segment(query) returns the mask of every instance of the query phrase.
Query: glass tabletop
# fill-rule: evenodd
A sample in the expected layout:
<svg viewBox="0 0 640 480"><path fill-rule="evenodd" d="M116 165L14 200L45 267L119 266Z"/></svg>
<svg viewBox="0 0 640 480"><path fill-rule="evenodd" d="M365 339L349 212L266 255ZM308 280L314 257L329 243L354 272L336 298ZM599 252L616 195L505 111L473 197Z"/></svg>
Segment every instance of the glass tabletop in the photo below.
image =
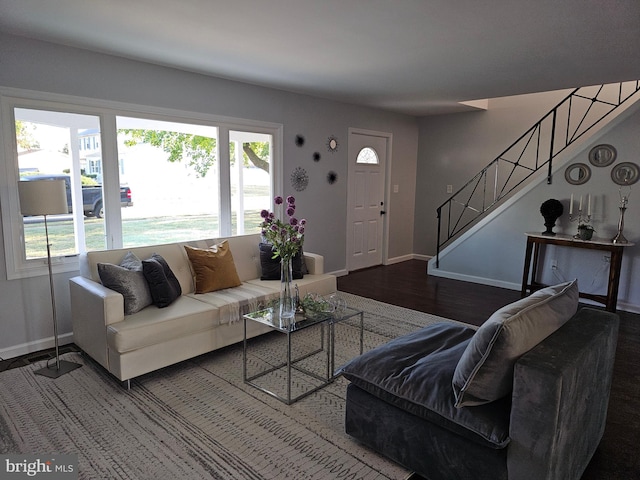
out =
<svg viewBox="0 0 640 480"><path fill-rule="evenodd" d="M337 311L315 312L313 314L307 313L298 313L291 319L281 319L278 308L270 307L265 309L243 315L244 319L255 321L266 325L285 333L302 329L325 322L338 322L352 317L362 312L349 307L344 307Z"/></svg>

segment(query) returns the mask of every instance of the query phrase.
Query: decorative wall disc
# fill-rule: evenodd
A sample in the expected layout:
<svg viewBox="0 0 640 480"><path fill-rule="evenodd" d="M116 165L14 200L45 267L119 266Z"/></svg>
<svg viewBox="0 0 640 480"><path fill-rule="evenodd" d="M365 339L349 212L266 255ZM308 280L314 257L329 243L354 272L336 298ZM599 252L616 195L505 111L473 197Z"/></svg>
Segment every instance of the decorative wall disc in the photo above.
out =
<svg viewBox="0 0 640 480"><path fill-rule="evenodd" d="M639 167L635 163L629 162L623 162L613 167L611 173L611 177L614 182L615 183L622 186L635 184L638 180L640 175L640 171Z"/></svg>
<svg viewBox="0 0 640 480"><path fill-rule="evenodd" d="M300 167L296 167L291 175L291 183L293 188L297 191L301 191L305 190L309 182L309 178L307 174L306 170Z"/></svg>
<svg viewBox="0 0 640 480"><path fill-rule="evenodd" d="M330 152L333 153L338 150L339 144L337 138L332 135L328 138L327 143L327 147Z"/></svg>
<svg viewBox="0 0 640 480"><path fill-rule="evenodd" d="M296 146L301 147L304 145L305 141L305 137L302 135L298 134L295 138L295 142Z"/></svg>
<svg viewBox="0 0 640 480"><path fill-rule="evenodd" d="M585 183L590 179L591 175L591 170L589 166L583 163L575 163L568 166L565 170L565 179L569 184L576 185L581 185Z"/></svg>
<svg viewBox="0 0 640 480"><path fill-rule="evenodd" d="M338 174L334 171L330 171L327 175L327 180L329 184L333 184L337 182L338 176Z"/></svg>
<svg viewBox="0 0 640 480"><path fill-rule="evenodd" d="M597 167L604 167L609 165L613 163L617 156L617 151L612 145L602 144L603 145L598 145L592 148L589 153L589 160L591 164Z"/></svg>
<svg viewBox="0 0 640 480"><path fill-rule="evenodd" d="M313 159L315 162L319 162L321 158L321 156L319 152L314 152L313 155Z"/></svg>

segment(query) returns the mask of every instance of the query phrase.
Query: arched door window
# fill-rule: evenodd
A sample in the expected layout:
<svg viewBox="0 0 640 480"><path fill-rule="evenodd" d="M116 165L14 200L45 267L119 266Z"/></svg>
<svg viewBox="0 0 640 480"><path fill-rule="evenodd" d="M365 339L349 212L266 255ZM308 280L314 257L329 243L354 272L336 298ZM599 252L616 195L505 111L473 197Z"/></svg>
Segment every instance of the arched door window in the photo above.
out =
<svg viewBox="0 0 640 480"><path fill-rule="evenodd" d="M357 156L356 163L361 164L379 164L379 159L378 155L375 150L369 147L365 147L360 150Z"/></svg>

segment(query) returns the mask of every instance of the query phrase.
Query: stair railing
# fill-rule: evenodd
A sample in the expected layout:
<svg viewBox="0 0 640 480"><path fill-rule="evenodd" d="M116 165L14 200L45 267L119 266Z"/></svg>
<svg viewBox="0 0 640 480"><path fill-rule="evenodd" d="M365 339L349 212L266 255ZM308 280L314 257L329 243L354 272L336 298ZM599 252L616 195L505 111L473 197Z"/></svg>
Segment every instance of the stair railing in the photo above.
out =
<svg viewBox="0 0 640 480"><path fill-rule="evenodd" d="M436 268L439 268L439 258L442 247L462 232L485 213L507 197L542 168L547 166L547 183L552 184L552 163L554 158L637 93L640 89L640 81L601 85L576 88L539 121L523 134L511 145L456 192L437 208L437 241Z"/></svg>

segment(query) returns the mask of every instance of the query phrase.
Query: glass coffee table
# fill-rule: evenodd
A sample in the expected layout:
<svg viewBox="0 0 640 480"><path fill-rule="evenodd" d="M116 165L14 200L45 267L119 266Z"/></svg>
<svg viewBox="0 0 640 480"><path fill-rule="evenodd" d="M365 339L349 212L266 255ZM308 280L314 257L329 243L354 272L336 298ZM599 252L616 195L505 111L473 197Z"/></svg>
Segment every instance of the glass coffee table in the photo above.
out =
<svg viewBox="0 0 640 480"><path fill-rule="evenodd" d="M336 325L343 324L356 330L353 342L356 352L363 353L363 312L347 307L341 308L334 312L324 312L311 314L299 313L289 321L281 321L277 307L260 310L243 316L244 327L243 350L243 381L289 405L309 395L333 382L337 378L335 374L336 344ZM256 322L266 325L279 334L279 338L275 338L273 334L259 336L249 340L247 336L247 322Z"/></svg>

